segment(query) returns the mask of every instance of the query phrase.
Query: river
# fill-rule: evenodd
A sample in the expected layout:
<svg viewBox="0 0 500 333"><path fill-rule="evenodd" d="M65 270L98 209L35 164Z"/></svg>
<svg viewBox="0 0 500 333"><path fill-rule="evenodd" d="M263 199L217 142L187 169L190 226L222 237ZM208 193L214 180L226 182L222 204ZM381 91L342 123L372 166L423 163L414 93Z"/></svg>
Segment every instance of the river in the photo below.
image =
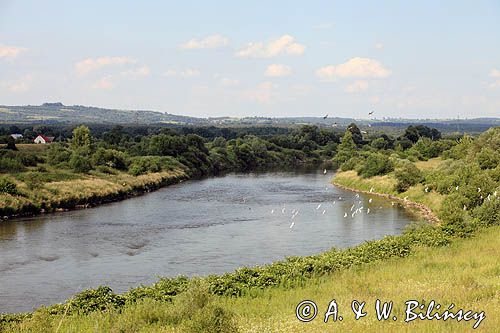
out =
<svg viewBox="0 0 500 333"><path fill-rule="evenodd" d="M81 290L107 284L117 292L122 292L140 284L152 283L160 276L219 274L232 271L238 267L265 264L291 256L311 255L334 247L343 248L388 235L400 234L406 225L412 221L413 217L397 204L393 205L385 199L346 191L332 186L329 182L333 175L316 169L306 170L236 174L182 182L142 196L93 208L0 222L0 312L12 312L29 311L42 304L47 305L63 301ZM352 212L362 206L362 210L352 216Z"/></svg>

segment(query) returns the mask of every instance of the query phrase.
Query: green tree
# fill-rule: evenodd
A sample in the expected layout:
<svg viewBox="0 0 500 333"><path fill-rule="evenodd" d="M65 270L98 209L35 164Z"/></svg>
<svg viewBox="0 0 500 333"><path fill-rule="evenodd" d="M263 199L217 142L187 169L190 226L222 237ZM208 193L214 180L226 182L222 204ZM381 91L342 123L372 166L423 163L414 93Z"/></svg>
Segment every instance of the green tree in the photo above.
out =
<svg viewBox="0 0 500 333"><path fill-rule="evenodd" d="M338 146L337 154L334 156L333 160L334 166L338 168L343 163L347 161L351 158L357 156L357 151L355 141L354 143L352 132L349 130L347 130L344 135L341 142Z"/></svg>
<svg viewBox="0 0 500 333"><path fill-rule="evenodd" d="M90 131L88 127L84 125L80 125L73 130L73 136L71 142L71 148L74 150L82 149L83 150L90 151L92 142L91 135Z"/></svg>

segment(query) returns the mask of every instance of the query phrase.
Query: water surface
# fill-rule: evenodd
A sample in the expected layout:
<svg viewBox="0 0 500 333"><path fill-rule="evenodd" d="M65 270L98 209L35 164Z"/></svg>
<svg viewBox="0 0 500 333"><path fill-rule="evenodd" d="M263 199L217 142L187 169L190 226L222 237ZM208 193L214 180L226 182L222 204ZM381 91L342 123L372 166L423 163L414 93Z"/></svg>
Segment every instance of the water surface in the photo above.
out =
<svg viewBox="0 0 500 333"><path fill-rule="evenodd" d="M333 175L319 170L238 174L183 182L142 196L94 208L10 221L0 223L0 312L28 311L42 304L50 304L63 301L81 290L107 284L119 293L142 283L153 283L159 276L202 275L232 271L239 267L269 263L293 255L303 256L318 253L334 247L343 248L388 235L399 234L413 218L402 208L376 196L360 195L336 188L328 183ZM361 211L351 216L361 206Z"/></svg>

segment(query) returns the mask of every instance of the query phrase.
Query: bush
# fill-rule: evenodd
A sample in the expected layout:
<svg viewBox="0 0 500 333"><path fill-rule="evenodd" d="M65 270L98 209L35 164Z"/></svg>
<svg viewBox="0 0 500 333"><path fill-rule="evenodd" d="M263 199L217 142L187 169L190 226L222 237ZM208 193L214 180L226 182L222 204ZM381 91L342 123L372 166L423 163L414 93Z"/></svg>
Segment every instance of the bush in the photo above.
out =
<svg viewBox="0 0 500 333"><path fill-rule="evenodd" d="M61 163L68 162L70 162L69 161L71 157L71 151L64 147L62 144L58 143L54 143L49 146L49 147L47 151L47 162L52 165L57 165Z"/></svg>
<svg viewBox="0 0 500 333"><path fill-rule="evenodd" d="M367 178L379 175L383 175L391 172L394 168L393 164L388 156L378 153L370 154L366 160L365 163L360 166L357 170L359 175L364 178Z"/></svg>
<svg viewBox="0 0 500 333"><path fill-rule="evenodd" d="M125 299L123 296L113 293L112 289L106 286L101 286L96 289L92 289L86 290L78 294L69 301L68 308L68 312L73 313L86 314L95 311L102 311L107 309L120 307L125 304Z"/></svg>
<svg viewBox="0 0 500 333"><path fill-rule="evenodd" d="M76 172L81 173L85 173L89 172L92 168L91 164L89 160L89 157L83 154L78 151L74 151L71 156L69 163L70 167Z"/></svg>
<svg viewBox="0 0 500 333"><path fill-rule="evenodd" d="M498 197L490 195L490 199L486 199L481 206L476 207L473 212L473 216L479 219L480 223L486 226L499 225L500 223L500 200Z"/></svg>
<svg viewBox="0 0 500 333"><path fill-rule="evenodd" d="M13 173L22 172L25 168L24 166L19 159L15 159L6 157L0 157L0 172L5 173Z"/></svg>
<svg viewBox="0 0 500 333"><path fill-rule="evenodd" d="M404 192L421 181L424 178L421 172L414 164L410 162L405 162L403 166L395 170L395 175L397 182L395 189L398 192Z"/></svg>
<svg viewBox="0 0 500 333"><path fill-rule="evenodd" d="M95 166L105 166L119 170L126 170L128 165L127 157L125 153L112 149L108 149L100 148L92 155L92 164Z"/></svg>
<svg viewBox="0 0 500 333"><path fill-rule="evenodd" d="M172 157L164 156L165 157L157 156L140 156L138 157L134 157L131 162L129 168L129 173L135 176L146 173L153 172L159 172L163 170L171 170L182 165Z"/></svg>
<svg viewBox="0 0 500 333"><path fill-rule="evenodd" d="M487 147L482 149L476 158L481 169L492 169L497 167L500 163L500 153L497 151L495 151L490 148Z"/></svg>
<svg viewBox="0 0 500 333"><path fill-rule="evenodd" d="M4 177L1 178L0 179L0 193L4 193L14 195L18 194L17 185L10 180Z"/></svg>

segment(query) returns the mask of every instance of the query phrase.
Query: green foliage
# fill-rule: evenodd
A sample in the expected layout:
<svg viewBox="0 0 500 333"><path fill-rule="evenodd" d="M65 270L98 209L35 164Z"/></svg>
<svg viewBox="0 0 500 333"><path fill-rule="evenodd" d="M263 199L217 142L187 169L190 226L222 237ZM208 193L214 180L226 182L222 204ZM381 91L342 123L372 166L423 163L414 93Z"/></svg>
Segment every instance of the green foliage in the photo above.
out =
<svg viewBox="0 0 500 333"><path fill-rule="evenodd" d="M484 202L479 206L475 208L473 212L473 216L477 218L480 222L482 224L486 226L499 225L500 223L500 198L497 194L497 196L490 195L488 199L484 200Z"/></svg>
<svg viewBox="0 0 500 333"><path fill-rule="evenodd" d="M0 172L5 173L16 173L24 171L25 167L19 159L14 159L7 157L0 157Z"/></svg>
<svg viewBox="0 0 500 333"><path fill-rule="evenodd" d="M351 131L347 130L344 135L341 142L338 146L338 150L332 161L337 168L347 161L353 157L357 156L357 149Z"/></svg>
<svg viewBox="0 0 500 333"><path fill-rule="evenodd" d="M86 151L78 150L73 151L73 152L69 161L69 164L70 168L79 173L85 173L89 172L92 168L89 157L86 153Z"/></svg>
<svg viewBox="0 0 500 333"><path fill-rule="evenodd" d="M125 153L112 149L98 148L92 156L92 164L95 166L105 166L116 169L121 170L126 170L128 165L128 159Z"/></svg>
<svg viewBox="0 0 500 333"><path fill-rule="evenodd" d="M389 157L383 154L379 153L371 153L366 160L357 170L359 175L363 177L363 178L367 178L379 175L384 175L394 170L394 166L392 162Z"/></svg>
<svg viewBox="0 0 500 333"><path fill-rule="evenodd" d="M395 188L395 190L399 192L403 192L409 189L410 187L415 185L420 182L423 178L422 172L411 162L406 162L400 167L395 170L395 177L397 181Z"/></svg>
<svg viewBox="0 0 500 333"><path fill-rule="evenodd" d="M171 157L149 156L139 156L132 158L128 169L129 173L135 176L146 173L153 172L159 172L163 170L172 170L176 167L180 167L182 165L177 161Z"/></svg>
<svg viewBox="0 0 500 333"><path fill-rule="evenodd" d="M500 163L500 153L497 149L496 151L488 147L484 147L479 153L476 158L481 169L492 169L497 167Z"/></svg>
<svg viewBox="0 0 500 333"><path fill-rule="evenodd" d="M71 146L73 150L83 150L90 151L92 142L91 139L91 135L90 131L88 127L84 125L80 125L73 130L73 136L71 142Z"/></svg>
<svg viewBox="0 0 500 333"><path fill-rule="evenodd" d="M18 194L18 192L16 184L7 178L3 177L0 177L0 193L4 193L14 195Z"/></svg>
<svg viewBox="0 0 500 333"><path fill-rule="evenodd" d="M112 289L106 286L101 286L96 289L92 289L86 290L78 294L70 300L67 305L69 313L73 313L86 314L95 311L100 311L123 306L125 303L125 299L123 296L113 293Z"/></svg>
<svg viewBox="0 0 500 333"><path fill-rule="evenodd" d="M54 143L49 146L49 147L47 151L47 162L50 164L55 166L65 162L68 162L71 157L71 151L61 144L59 143Z"/></svg>

